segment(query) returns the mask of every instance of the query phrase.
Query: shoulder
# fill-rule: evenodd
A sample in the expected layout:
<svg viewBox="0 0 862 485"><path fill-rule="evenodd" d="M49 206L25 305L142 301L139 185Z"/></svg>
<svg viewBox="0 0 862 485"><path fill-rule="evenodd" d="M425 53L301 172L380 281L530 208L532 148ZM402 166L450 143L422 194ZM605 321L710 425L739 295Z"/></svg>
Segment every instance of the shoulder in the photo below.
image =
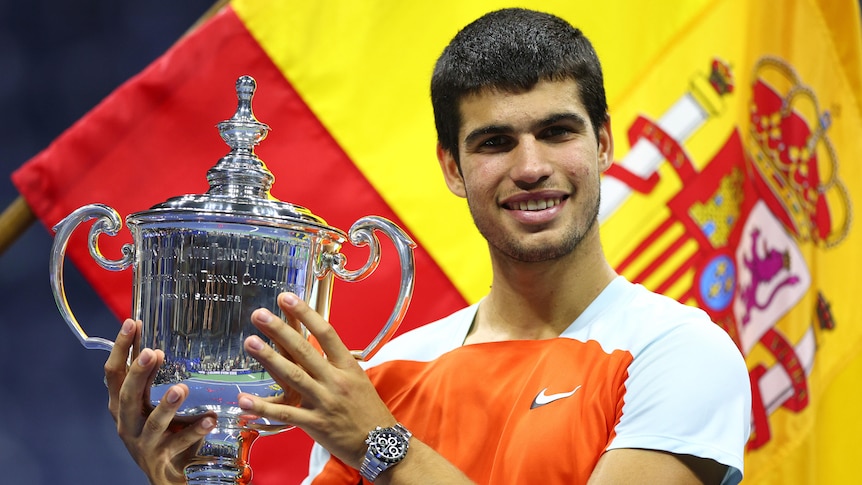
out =
<svg viewBox="0 0 862 485"><path fill-rule="evenodd" d="M457 311L441 319L413 329L395 338L385 345L381 349L371 360L364 365L365 369L373 367L385 362L396 360L431 361L443 354L461 346L468 331L478 308L478 303Z"/></svg>
<svg viewBox="0 0 862 485"><path fill-rule="evenodd" d="M706 312L701 309L681 303L669 297L654 293L638 285L635 285L637 295L630 311L643 316L641 320L634 323L651 334L647 340L648 345L642 349L641 358L669 360L674 366L685 367L694 367L697 371L711 374L722 373L730 374L734 379L744 378L747 383L747 371L742 353L725 330L714 323Z"/></svg>
<svg viewBox="0 0 862 485"><path fill-rule="evenodd" d="M742 456L750 428L750 383L744 357L732 339L701 310L624 281L617 290L614 308L605 313L605 321L612 321L599 333L605 344L631 352L633 359L629 365L622 416L615 429L617 435L609 449L622 448L654 449L711 459L729 466L735 475L742 471Z"/></svg>
<svg viewBox="0 0 862 485"><path fill-rule="evenodd" d="M699 308L681 303L677 300L647 289L641 285L623 281L628 286L626 293L629 299L626 310L631 313L640 315L644 318L652 319L659 325L667 325L674 326L682 324L712 324L710 318L706 312Z"/></svg>
<svg viewBox="0 0 862 485"><path fill-rule="evenodd" d="M701 309L681 303L669 297L652 292L641 286L623 280L623 289L617 293L621 301L613 311L610 325L616 337L603 339L612 342L615 347L629 351L634 358L629 376L633 378L643 371L649 373L662 372L668 384L672 384L671 376L685 376L702 382L705 380L720 388L722 382L734 383L733 388L748 386L747 368L742 353L727 333L710 319L709 315Z"/></svg>
<svg viewBox="0 0 862 485"><path fill-rule="evenodd" d="M681 303L675 299L653 292L638 284L633 284L621 276L612 281L564 335L583 340L597 340L607 351L622 350L629 352L636 358L649 353L656 346L674 345L715 347L737 353L735 345L723 329L717 326L702 309Z"/></svg>

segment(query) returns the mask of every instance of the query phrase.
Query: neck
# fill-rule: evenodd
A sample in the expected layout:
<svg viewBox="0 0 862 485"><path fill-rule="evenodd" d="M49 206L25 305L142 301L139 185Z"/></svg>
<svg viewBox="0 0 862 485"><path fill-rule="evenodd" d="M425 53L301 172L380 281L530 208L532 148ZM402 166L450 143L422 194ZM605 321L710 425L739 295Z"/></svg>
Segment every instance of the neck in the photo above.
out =
<svg viewBox="0 0 862 485"><path fill-rule="evenodd" d="M497 254L492 254L493 282L491 291L480 305L476 318L465 343L526 339L544 339L557 337L582 313L616 275L604 257L596 230L571 253L557 260L532 263L515 261Z"/></svg>

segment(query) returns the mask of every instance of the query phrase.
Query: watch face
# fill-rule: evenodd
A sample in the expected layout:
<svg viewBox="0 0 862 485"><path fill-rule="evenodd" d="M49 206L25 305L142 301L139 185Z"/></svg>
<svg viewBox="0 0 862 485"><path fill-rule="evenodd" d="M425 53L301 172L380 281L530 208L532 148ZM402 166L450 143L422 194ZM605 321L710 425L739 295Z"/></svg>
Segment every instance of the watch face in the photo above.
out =
<svg viewBox="0 0 862 485"><path fill-rule="evenodd" d="M401 434L389 429L384 429L374 433L370 436L368 441L369 447L373 449L376 457L381 460L386 462L393 463L400 461L406 454L408 443L407 439Z"/></svg>

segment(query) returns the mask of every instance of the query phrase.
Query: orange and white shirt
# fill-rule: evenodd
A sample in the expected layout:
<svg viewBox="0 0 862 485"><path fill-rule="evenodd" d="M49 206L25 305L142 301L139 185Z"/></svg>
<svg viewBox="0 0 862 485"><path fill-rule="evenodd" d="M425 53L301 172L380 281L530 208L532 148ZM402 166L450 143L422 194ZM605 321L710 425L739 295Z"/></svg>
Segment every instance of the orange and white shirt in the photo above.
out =
<svg viewBox="0 0 862 485"><path fill-rule="evenodd" d="M548 483L586 483L602 453L620 448L650 449L709 458L729 466L724 483L738 483L742 477L744 447L750 431L750 385L744 359L728 335L698 309L684 305L617 277L558 338L543 340L520 340L463 345L479 304L474 305L392 340L368 363L367 372L383 400L401 423L479 484ZM306 484L360 483L359 474L315 444Z"/></svg>

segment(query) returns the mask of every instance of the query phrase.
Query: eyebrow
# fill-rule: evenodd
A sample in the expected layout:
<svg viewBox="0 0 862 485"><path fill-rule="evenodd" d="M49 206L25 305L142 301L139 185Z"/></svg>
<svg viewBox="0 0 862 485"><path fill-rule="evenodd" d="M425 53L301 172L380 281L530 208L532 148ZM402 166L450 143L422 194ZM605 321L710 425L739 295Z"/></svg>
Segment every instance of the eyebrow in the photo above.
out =
<svg viewBox="0 0 862 485"><path fill-rule="evenodd" d="M479 138L492 134L499 134L511 132L514 129L509 125L488 125L476 129L470 132L464 139L465 146L470 146Z"/></svg>
<svg viewBox="0 0 862 485"><path fill-rule="evenodd" d="M562 121L569 121L577 124L579 128L585 128L587 125L587 120L580 114L572 112L564 112L560 113L554 114L536 123L535 127L538 128L549 126Z"/></svg>
<svg viewBox="0 0 862 485"><path fill-rule="evenodd" d="M538 121L531 126L532 130L538 129L553 125L562 121L574 122L580 129L584 129L587 125L586 119L578 113L568 112L556 113ZM466 146L470 146L477 139L490 134L501 134L513 132L514 128L510 125L498 124L492 124L480 127L472 131L465 137L464 142Z"/></svg>

